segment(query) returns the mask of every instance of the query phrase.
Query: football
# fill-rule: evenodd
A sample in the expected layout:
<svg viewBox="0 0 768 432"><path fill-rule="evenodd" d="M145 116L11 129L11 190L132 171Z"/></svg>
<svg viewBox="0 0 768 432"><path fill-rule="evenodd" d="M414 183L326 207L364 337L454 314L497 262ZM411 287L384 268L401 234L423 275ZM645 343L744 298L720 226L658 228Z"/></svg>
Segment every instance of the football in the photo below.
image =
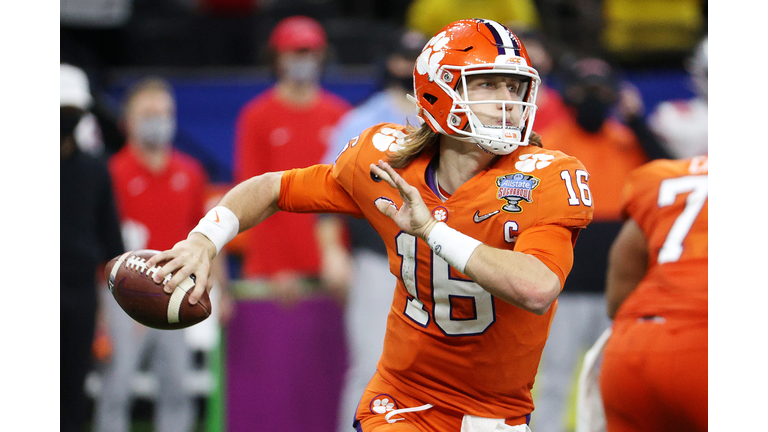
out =
<svg viewBox="0 0 768 432"><path fill-rule="evenodd" d="M163 291L163 285L170 280L171 275L166 276L165 280L160 283L153 282L152 275L168 261L161 262L158 266L148 268L145 261L160 252L155 250L138 250L127 252L109 261L105 268L105 276L110 290L116 301L127 314L136 321L148 327L170 330L185 328L201 322L211 314L211 303L207 290L195 305L189 304L188 297L195 285L194 276L190 276L179 284L171 295Z"/></svg>

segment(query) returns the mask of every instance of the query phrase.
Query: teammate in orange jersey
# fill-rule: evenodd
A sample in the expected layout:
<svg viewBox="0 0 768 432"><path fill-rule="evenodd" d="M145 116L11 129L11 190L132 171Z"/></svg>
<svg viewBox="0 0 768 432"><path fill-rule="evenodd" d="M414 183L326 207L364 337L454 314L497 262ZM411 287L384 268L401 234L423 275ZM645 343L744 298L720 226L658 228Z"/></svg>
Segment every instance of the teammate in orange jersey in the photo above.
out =
<svg viewBox="0 0 768 432"><path fill-rule="evenodd" d="M355 427L364 432L411 431L529 431L527 424L534 407L530 392L559 295L573 262L573 245L579 232L592 219L592 200L588 185L589 175L579 161L562 153L543 149L539 137L532 133L539 79L520 40L502 25L490 20L472 19L451 23L427 43L414 68L414 91L422 126L375 125L352 139L333 165L321 165L253 177L233 188L184 240L153 258L153 263L171 259L157 274L160 278L175 272L165 288L170 291L184 275L196 274L198 283L189 300L194 303L208 284L211 258L240 231L247 230L278 211L343 213L366 218L382 237L387 248L391 271L398 279L389 317L382 357L358 408Z"/></svg>
<svg viewBox="0 0 768 432"><path fill-rule="evenodd" d="M600 380L608 432L657 431L683 432L707 430L708 374L708 157L702 156L678 161L660 160L649 163L637 169L631 174L624 191L624 210L628 219L611 248L607 281L608 313L614 321L612 332L604 351Z"/></svg>

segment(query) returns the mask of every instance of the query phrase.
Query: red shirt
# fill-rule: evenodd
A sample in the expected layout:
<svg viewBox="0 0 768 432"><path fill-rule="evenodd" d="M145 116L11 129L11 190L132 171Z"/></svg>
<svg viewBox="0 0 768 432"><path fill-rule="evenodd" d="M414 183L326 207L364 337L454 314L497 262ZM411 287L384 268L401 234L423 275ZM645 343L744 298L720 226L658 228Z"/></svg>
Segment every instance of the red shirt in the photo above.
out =
<svg viewBox="0 0 768 432"><path fill-rule="evenodd" d="M141 163L134 149L130 145L126 145L109 160L109 169L113 180L118 213L125 230L126 223L133 223L133 235L142 237L138 244L128 239L126 247L166 250L171 248L179 241L187 237L190 230L194 228L205 213L205 188L207 181L207 176L201 164L190 156L174 150L171 155L167 166L162 172L153 173Z"/></svg>
<svg viewBox="0 0 768 432"><path fill-rule="evenodd" d="M536 103L537 107L533 130L538 133L542 130L544 130L561 119L570 115L559 93L555 90L545 85L540 85Z"/></svg>
<svg viewBox="0 0 768 432"><path fill-rule="evenodd" d="M265 173L309 166L320 162L328 149L330 136L340 117L351 108L350 104L334 94L324 91L309 105L300 107L290 106L278 98L274 89L270 89L244 106L237 120L234 154L235 181L239 183L251 177ZM247 232L243 260L243 274L248 277L268 276L282 270L291 270L315 276L319 270L319 252L314 233L315 216L311 215L291 214L280 212Z"/></svg>

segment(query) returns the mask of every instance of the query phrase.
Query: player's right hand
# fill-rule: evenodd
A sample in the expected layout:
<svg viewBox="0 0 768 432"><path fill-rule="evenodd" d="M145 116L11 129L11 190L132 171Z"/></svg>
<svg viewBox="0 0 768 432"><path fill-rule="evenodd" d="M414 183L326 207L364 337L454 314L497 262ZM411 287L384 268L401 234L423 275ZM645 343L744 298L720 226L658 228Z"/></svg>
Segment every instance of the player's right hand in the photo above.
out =
<svg viewBox="0 0 768 432"><path fill-rule="evenodd" d="M148 260L147 264L150 268L163 261L168 260L153 276L155 282L160 283L169 274L174 274L164 287L165 292L172 293L178 284L193 274L195 278L195 286L189 297L190 304L195 304L203 294L203 290L210 291L214 280L210 277L212 261L216 254L216 247L208 238L199 233L193 233L185 240L179 242L171 249L159 253Z"/></svg>
<svg viewBox="0 0 768 432"><path fill-rule="evenodd" d="M425 241L431 230L438 222L432 215L423 200L417 188L409 184L386 162L379 160L378 165L370 164L371 172L380 177L393 188L397 189L403 201L403 205L398 209L382 200L376 203L378 209L383 213L393 219L400 228L407 233L421 238Z"/></svg>

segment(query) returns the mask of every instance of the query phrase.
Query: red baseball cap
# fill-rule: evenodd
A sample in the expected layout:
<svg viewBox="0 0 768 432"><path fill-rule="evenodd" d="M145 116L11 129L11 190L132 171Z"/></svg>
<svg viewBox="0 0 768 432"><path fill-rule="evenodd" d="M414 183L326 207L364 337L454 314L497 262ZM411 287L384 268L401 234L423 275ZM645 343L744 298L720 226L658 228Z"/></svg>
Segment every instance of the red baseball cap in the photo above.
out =
<svg viewBox="0 0 768 432"><path fill-rule="evenodd" d="M324 49L327 45L326 34L321 24L317 21L311 18L304 16L291 16L279 22L272 32L269 39L269 46L279 52L294 51L302 49Z"/></svg>

